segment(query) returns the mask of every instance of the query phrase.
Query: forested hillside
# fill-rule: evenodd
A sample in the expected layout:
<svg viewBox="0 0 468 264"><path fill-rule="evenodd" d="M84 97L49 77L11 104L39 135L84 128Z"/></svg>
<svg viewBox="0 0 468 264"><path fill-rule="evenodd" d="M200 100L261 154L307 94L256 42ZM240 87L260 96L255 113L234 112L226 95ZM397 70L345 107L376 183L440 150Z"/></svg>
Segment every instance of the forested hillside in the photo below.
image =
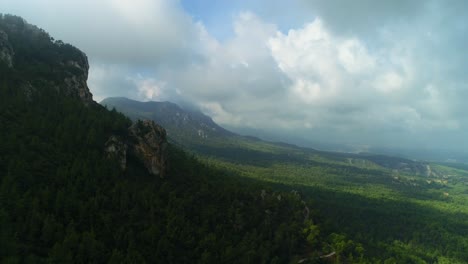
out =
<svg viewBox="0 0 468 264"><path fill-rule="evenodd" d="M198 125L192 124L188 126L172 126L175 131L171 135L173 140L190 152L196 153L204 163L246 178L269 183L278 190L299 190L303 198L310 200L323 233L338 232L363 245L366 257L374 263L465 263L468 258L468 201L466 197L468 190L468 172L463 164L444 163L440 164L366 153L357 154L325 152L284 144L268 142L258 139L231 134L225 134L202 137L190 131ZM159 121L163 117L170 125L178 122L176 113L184 111L177 107L177 112L173 112L174 119L167 118L160 112L160 102L139 102L121 98L104 100L102 103L123 112L130 117L143 116Z"/></svg>
<svg viewBox="0 0 468 264"><path fill-rule="evenodd" d="M116 98L107 98L99 103L109 109L115 108L133 120L144 119L153 120L165 127L168 132L169 137L173 140L182 145L193 145L195 141L200 144L216 140L223 140L227 137L234 137L239 136L216 124L211 118L198 111L185 109L174 103L170 102L156 102L152 101L146 102L141 102L121 97Z"/></svg>
<svg viewBox="0 0 468 264"><path fill-rule="evenodd" d="M377 155L323 152L238 136L225 131L202 113L170 117L171 111L183 111L170 103L164 104L164 119L180 125L171 127L176 145L165 142L165 130L151 122L134 122L115 110L109 110L94 102L86 83L89 66L86 55L74 47L54 39L46 32L16 16L1 15L0 24L0 263L369 263L466 263L468 248L468 172L463 164L419 162ZM146 108L142 117L162 115ZM197 139L184 142L195 135ZM144 145L153 142L158 145Z"/></svg>
<svg viewBox="0 0 468 264"><path fill-rule="evenodd" d="M94 103L86 84L88 66L86 56L73 46L54 40L44 31L15 16L1 15L0 23L0 263L239 263L342 262L364 262L364 248L343 235L321 231L314 210L299 192L288 189L281 191L261 181L239 177L236 173L204 164L176 147L169 145L166 153L168 166L163 178L150 174L138 156L127 154L125 169L117 158L108 155L104 146L112 135L129 142L133 141L128 129L132 121L115 111L110 111Z"/></svg>

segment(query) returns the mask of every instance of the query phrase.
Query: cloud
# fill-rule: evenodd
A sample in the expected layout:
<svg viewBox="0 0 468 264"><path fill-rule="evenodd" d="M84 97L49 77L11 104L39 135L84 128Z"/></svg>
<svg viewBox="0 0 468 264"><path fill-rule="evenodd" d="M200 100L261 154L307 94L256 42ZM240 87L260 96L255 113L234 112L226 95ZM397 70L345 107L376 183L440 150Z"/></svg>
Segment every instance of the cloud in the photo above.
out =
<svg viewBox="0 0 468 264"><path fill-rule="evenodd" d="M354 38L342 42L338 47L338 58L341 64L346 70L348 72L352 74L364 73L374 68L375 64L375 59L369 55L367 49L358 39Z"/></svg>
<svg viewBox="0 0 468 264"><path fill-rule="evenodd" d="M137 98L136 94L137 88L136 84L130 79L132 69L124 65L97 63L91 61L91 65L89 71L88 86L93 94L93 99L98 102L110 96L122 96L136 99Z"/></svg>
<svg viewBox="0 0 468 264"><path fill-rule="evenodd" d="M276 32L276 27L271 24L265 23L252 13L248 12L243 12L234 18L233 25L235 36L223 43L219 42L206 36L205 40L210 48L205 50L204 60L176 71L168 69L159 73L160 78L168 81L172 87L177 87L180 91L180 96L190 99L202 105L222 105L224 110L235 116L241 116L244 122L255 123L245 117L251 112L271 111L270 102L279 100L285 88L284 83L289 81L278 68L268 48L268 38ZM211 107L210 114L217 116L224 115L220 108Z"/></svg>
<svg viewBox="0 0 468 264"><path fill-rule="evenodd" d="M402 0L384 1L362 0L349 1L331 0L326 1L318 0L302 0L303 4L316 16L320 17L325 20L332 31L341 34L376 34L380 27L390 24L400 23L417 19L421 13L425 13L429 7L431 1L417 0L408 1Z"/></svg>
<svg viewBox="0 0 468 264"><path fill-rule="evenodd" d="M209 25L203 23L203 10L209 10L219 16L216 9L200 8L196 18L184 9L183 2L164 0L67 1L49 0L0 0L6 11L22 15L30 22L43 27L55 37L70 42L84 50L90 58L91 66L89 85L98 100L108 96L123 96L143 100L168 100L194 104L223 125L273 131L291 138L304 138L320 141L334 141L364 144L403 145L430 144L463 148L464 132L468 124L467 109L464 98L468 98L466 69L468 65L468 53L463 52L468 41L468 26L465 1L389 1L379 2L367 0L348 1L296 1L290 5L282 4L280 9L265 1L240 1L233 5L243 4L254 11L240 11L239 6L225 18L231 28L225 28L224 19L221 30L231 33L218 40Z"/></svg>
<svg viewBox="0 0 468 264"><path fill-rule="evenodd" d="M6 11L22 15L32 23L36 23L45 28L57 39L62 39L79 47L95 60L119 64L123 63L130 64L134 66L153 65L158 61L168 64L179 65L195 59L200 45L198 41L198 27L192 21L190 16L183 11L178 1L156 0L104 0L100 1L88 0L77 1L45 0L2 0L2 6L10 6Z"/></svg>
<svg viewBox="0 0 468 264"><path fill-rule="evenodd" d="M437 44L448 36L457 37L438 29L423 37L413 31L430 28L437 29L437 20L429 24L427 15L421 17L407 29L403 30L396 24L382 24L370 41L357 34L342 34L321 18L317 18L285 33L281 32L276 24L266 22L252 12L242 12L233 17L232 25L234 36L222 42L213 37L201 23L192 21L192 28L196 28L193 43L201 43L197 51L198 58L176 66L160 61L146 76L136 72L128 78L133 80L135 93L141 99L185 101L192 102L218 122L233 127L247 127L266 130L275 130L293 136L322 140L374 144L416 144L418 135L439 135L445 131L460 131L465 121L458 115L464 107L457 96L466 91L466 85L459 83L465 78L448 70L445 48L451 46ZM444 71L456 77L457 82L447 80Z"/></svg>

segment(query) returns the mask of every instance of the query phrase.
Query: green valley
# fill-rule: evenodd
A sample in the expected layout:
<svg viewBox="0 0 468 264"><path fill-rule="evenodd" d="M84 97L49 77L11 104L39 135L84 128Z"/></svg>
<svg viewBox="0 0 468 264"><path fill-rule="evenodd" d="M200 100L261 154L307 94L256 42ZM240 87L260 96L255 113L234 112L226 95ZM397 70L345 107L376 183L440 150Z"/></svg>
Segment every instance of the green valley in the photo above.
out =
<svg viewBox="0 0 468 264"><path fill-rule="evenodd" d="M272 143L249 137L240 136L233 133L225 133L204 138L179 125L177 132L173 133L173 141L199 156L204 163L216 168L229 171L234 175L269 183L277 190L300 193L307 198L317 213L319 225L327 232L337 231L363 245L365 250L365 255L375 263L455 263L464 263L468 256L468 210L468 170L462 165L447 163L431 163L371 154L332 153L303 148L282 143ZM159 123L156 107L153 113L149 105L157 102L140 103L133 101L133 108L129 107L129 99L106 99L103 104L123 112L134 118L152 118ZM146 112L138 112L143 104L147 105ZM120 108L119 100L126 101L126 107Z"/></svg>
<svg viewBox="0 0 468 264"><path fill-rule="evenodd" d="M165 130L153 122L133 122L116 111L110 111L94 102L87 86L88 63L86 55L73 46L54 39L45 31L14 15L0 15L0 127L0 263L277 263L320 262L324 257L352 261L365 261L361 245L350 240L341 234L321 232L315 221L315 215L299 193L278 190L263 181L238 177L227 170L206 164L167 141ZM333 251L341 243L347 247Z"/></svg>
<svg viewBox="0 0 468 264"><path fill-rule="evenodd" d="M461 163L424 161L370 153L329 152L237 134L222 127L200 111L182 107L172 102L140 102L121 97L108 98L97 104L88 87L88 56L74 46L55 39L44 30L15 15L0 14L0 263L386 263L468 263L468 165Z"/></svg>

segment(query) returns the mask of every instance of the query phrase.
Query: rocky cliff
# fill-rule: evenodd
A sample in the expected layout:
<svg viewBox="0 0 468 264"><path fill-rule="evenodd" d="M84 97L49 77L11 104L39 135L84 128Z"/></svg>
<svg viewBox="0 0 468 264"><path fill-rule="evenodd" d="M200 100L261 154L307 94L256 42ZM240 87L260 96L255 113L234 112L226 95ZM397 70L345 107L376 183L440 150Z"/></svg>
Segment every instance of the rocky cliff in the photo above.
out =
<svg viewBox="0 0 468 264"><path fill-rule="evenodd" d="M88 73L89 69L89 65L87 57L84 53L80 51L75 58L71 59L64 62L61 62L60 66L65 66L69 71L67 75L64 79L61 88L67 93L72 96L76 96L86 103L93 102L92 94L89 89L87 85Z"/></svg>
<svg viewBox="0 0 468 264"><path fill-rule="evenodd" d="M4 65L9 69L10 73L17 83L21 83L18 88L22 88L29 97L33 91L37 91L46 88L52 88L63 95L79 98L86 104L94 104L91 93L88 88L87 83L89 65L86 55L78 49L69 44L54 40L47 32L33 25L29 24L23 19L16 16L0 14L0 65Z"/></svg>
<svg viewBox="0 0 468 264"><path fill-rule="evenodd" d="M130 137L127 141L114 135L109 138L105 145L105 150L109 158L113 158L118 161L122 169L126 169L127 165L127 159L130 155L134 156L141 161L150 174L161 177L165 177L167 166L167 149L168 143L165 129L151 121L147 120L143 121L138 120L128 129Z"/></svg>
<svg viewBox="0 0 468 264"><path fill-rule="evenodd" d="M138 158L142 161L149 172L154 175L158 175L163 178L165 175L167 164L167 138L165 129L151 121L146 120L144 121L137 121L129 128L130 134L135 141L130 147L130 151Z"/></svg>
<svg viewBox="0 0 468 264"><path fill-rule="evenodd" d="M15 90L23 92L24 96L30 100L34 100L34 94L45 92L57 93L61 96L80 100L86 105L90 107L102 108L93 99L87 84L89 66L87 56L80 50L59 40L55 40L45 31L33 25L29 24L23 19L16 16L0 14L0 73ZM166 153L167 143L165 129L151 121L138 121L129 128L126 134L118 136L112 135L104 145L105 152L109 158L115 158L119 162L121 169L126 169L128 156L135 156L148 170L153 175L165 176L167 157Z"/></svg>

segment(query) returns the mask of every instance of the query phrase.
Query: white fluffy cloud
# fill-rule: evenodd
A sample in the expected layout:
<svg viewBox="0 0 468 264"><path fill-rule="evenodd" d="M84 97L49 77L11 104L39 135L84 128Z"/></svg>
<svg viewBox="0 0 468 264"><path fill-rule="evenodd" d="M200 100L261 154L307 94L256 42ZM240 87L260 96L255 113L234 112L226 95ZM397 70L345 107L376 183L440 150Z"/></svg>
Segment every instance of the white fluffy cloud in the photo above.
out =
<svg viewBox="0 0 468 264"><path fill-rule="evenodd" d="M388 41L383 45L370 48L362 41L355 37L340 36L327 29L319 18L301 28L292 30L285 34L279 32L269 41L272 54L281 70L293 81L288 90L296 103L302 104L305 113L314 112L310 115L304 114L308 119L304 126L324 127L334 130L343 130L350 135L361 129L371 129L372 134L384 130L396 130L402 132L423 132L428 129L452 130L460 128L448 106L452 101L443 99L442 83L426 73L437 70L425 64L430 58L421 61L417 61L418 46L424 43L407 41L412 36L398 35L398 41ZM382 34L380 38L385 39L388 35Z"/></svg>
<svg viewBox="0 0 468 264"><path fill-rule="evenodd" d="M99 60L108 63L123 63L135 66L143 66L154 65L155 60L176 65L194 59L201 44L198 40L198 27L193 23L191 18L181 7L178 1L158 0L66 0L0 0L1 5L8 12L23 16L32 23L36 23L52 34L55 38L63 40L79 47L95 60Z"/></svg>
<svg viewBox="0 0 468 264"><path fill-rule="evenodd" d="M262 129L274 129L306 138L314 137L320 140L385 144L384 140L391 144L400 141L406 144L423 132L429 134L439 131L459 131L463 126L462 120L454 114L457 110L451 104L458 101L455 97L467 87L446 84L446 79L437 72L446 63L442 57L425 57L435 50L419 46L438 40L432 33L430 40L416 37L409 31L390 26L382 27L372 42L353 34L343 34L328 28L327 23L318 17L299 28L292 29L285 33L281 32L275 24L266 22L251 12L242 12L233 18L233 37L222 42L212 37L200 22L191 22L194 33L192 42L202 47L191 51L196 53L199 59L175 66L163 62L155 64L154 71L144 76L135 71L125 78L134 82L135 97L146 100L175 100L192 102L224 125Z"/></svg>
<svg viewBox="0 0 468 264"><path fill-rule="evenodd" d="M468 95L466 70L468 57L464 49L468 34L463 8L452 8L439 1L388 1L384 3L362 0L344 4L340 1L309 1L291 6L301 7L302 26L284 30L285 25L279 25L272 14L267 21L253 12L240 12L232 17L232 36L220 40L215 38L201 21L196 21L183 8L180 1L162 0L105 0L101 1L15 0L0 0L7 12L18 14L46 29L55 37L78 46L90 56L91 65L89 85L98 101L108 96L123 96L144 100L172 100L178 102L189 102L211 115L220 123L234 127L247 127L272 131L319 141L323 140L367 144L425 144L423 140L442 139L436 144L462 147L457 142L463 139L468 119L465 115L467 109L464 100ZM276 12L279 21L285 21L285 13ZM452 136L445 141L447 132Z"/></svg>

